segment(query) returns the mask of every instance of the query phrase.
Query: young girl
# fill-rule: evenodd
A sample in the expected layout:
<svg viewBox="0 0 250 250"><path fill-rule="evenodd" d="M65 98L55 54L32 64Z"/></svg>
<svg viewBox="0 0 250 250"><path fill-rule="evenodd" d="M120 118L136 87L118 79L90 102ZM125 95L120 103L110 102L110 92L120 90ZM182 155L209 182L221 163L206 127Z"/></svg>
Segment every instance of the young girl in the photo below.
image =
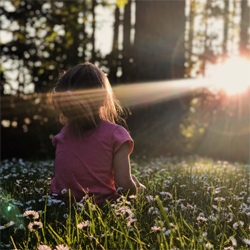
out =
<svg viewBox="0 0 250 250"><path fill-rule="evenodd" d="M58 194L58 198L61 199L71 191L71 196L75 197L76 201L80 201L86 193L90 196L93 196L97 204L101 204L106 200L112 201L116 200L118 196L115 185L123 188L123 191L135 194L138 190L142 192L146 188L131 174L129 157L133 149L133 141L125 128L115 123L123 120L120 116L122 109L114 95L109 82L102 70L90 63L85 63L77 65L62 75L59 80L51 95L53 104L55 108L60 113L60 121L64 126L60 132L52 140L53 147L56 147L56 154L54 166L54 177L51 183L51 192Z"/></svg>

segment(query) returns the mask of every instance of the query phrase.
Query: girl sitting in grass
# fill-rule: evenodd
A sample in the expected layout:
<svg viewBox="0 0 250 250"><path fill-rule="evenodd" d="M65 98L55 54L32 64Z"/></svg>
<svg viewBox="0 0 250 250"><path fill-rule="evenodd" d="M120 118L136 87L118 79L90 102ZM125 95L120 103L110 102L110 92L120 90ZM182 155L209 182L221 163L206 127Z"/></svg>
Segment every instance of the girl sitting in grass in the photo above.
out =
<svg viewBox="0 0 250 250"><path fill-rule="evenodd" d="M51 192L58 194L57 198L61 199L71 191L71 196L75 197L76 201L80 201L86 193L90 196L93 196L97 204L101 204L106 200L113 201L117 199L118 195L115 185L123 188L124 193L134 194L139 191L144 191L145 187L131 173L129 157L133 149L134 142L125 128L115 123L121 121L126 122L121 117L123 111L113 93L110 83L102 70L90 63L86 63L77 65L63 74L59 80L51 95L54 108L60 112L60 121L64 126L60 132L52 140L53 147L56 147L56 154L54 166L54 177L51 183Z"/></svg>

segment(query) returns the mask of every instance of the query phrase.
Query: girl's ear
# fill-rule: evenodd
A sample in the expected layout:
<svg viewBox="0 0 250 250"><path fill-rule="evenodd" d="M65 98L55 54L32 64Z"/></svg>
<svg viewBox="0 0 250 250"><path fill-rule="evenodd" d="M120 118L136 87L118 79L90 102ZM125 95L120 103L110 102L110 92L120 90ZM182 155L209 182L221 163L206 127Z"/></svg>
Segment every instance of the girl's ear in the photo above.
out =
<svg viewBox="0 0 250 250"><path fill-rule="evenodd" d="M68 118L61 113L59 116L59 120L62 125L66 125L68 122Z"/></svg>

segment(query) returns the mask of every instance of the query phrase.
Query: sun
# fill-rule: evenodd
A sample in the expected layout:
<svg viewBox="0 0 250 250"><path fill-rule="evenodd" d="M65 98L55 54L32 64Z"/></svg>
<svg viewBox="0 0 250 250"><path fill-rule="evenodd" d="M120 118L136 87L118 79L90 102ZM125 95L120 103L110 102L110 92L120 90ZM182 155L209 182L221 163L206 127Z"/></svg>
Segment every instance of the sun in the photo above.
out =
<svg viewBox="0 0 250 250"><path fill-rule="evenodd" d="M233 58L231 58L227 60L223 63L214 65L209 72L209 76L211 83L211 85L219 89L223 89L226 93L228 95L236 95L245 92L250 86L250 61L243 58L237 57Z"/></svg>

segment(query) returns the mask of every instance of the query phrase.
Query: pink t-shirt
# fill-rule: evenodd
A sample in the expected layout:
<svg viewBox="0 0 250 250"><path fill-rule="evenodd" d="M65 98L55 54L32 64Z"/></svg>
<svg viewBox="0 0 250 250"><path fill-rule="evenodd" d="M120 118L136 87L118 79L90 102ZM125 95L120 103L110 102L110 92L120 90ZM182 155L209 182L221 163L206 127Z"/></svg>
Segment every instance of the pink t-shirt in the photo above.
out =
<svg viewBox="0 0 250 250"><path fill-rule="evenodd" d="M62 189L71 190L71 196L75 197L78 202L84 197L86 191L90 196L94 195L97 204L101 204L106 200L115 200L118 196L116 190L114 181L113 156L119 148L124 142L129 141L130 147L130 155L135 144L125 128L116 124L103 120L102 120L99 126L86 132L82 138L80 138L70 130L69 126L65 125L60 132L52 139L52 143L56 148L56 153L54 165L54 177L51 183L51 192L58 194L58 197L62 197ZM68 192L64 195L68 196Z"/></svg>

